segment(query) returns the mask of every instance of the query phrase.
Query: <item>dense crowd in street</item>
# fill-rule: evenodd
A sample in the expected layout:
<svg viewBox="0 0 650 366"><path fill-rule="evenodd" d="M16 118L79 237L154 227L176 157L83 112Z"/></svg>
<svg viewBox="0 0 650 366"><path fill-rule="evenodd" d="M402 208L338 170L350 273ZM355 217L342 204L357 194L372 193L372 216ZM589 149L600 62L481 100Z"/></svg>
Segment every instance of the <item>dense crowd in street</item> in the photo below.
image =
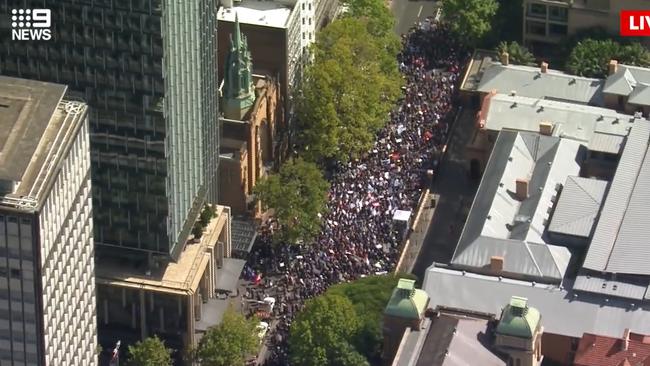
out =
<svg viewBox="0 0 650 366"><path fill-rule="evenodd" d="M274 222L265 223L244 272L257 283L246 292L245 298L259 301L270 296L276 299L272 314L279 321L270 338L272 345L269 365L287 365L287 337L291 320L301 308L305 300L323 293L331 285L352 280L369 275L386 273L394 268L399 257L399 248L405 233L400 231L393 220L395 210L415 211L428 179L435 175L454 116L455 107L454 102L455 89L462 62L468 55L452 39L447 30L428 20L415 27L402 39L403 49L398 58L400 71L406 78L403 97L397 109L392 112L388 123L378 134L374 147L360 159L338 165L331 179L327 214L322 217L322 231L313 243L301 246L270 245L272 232L276 229Z"/></svg>

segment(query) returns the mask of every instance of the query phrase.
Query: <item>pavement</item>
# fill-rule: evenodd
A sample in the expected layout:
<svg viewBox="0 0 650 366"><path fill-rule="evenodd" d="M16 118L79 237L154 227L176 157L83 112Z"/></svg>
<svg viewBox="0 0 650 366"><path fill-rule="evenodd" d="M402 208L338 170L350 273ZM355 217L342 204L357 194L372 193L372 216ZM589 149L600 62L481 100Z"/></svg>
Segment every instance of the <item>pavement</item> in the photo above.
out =
<svg viewBox="0 0 650 366"><path fill-rule="evenodd" d="M439 170L431 188L431 194L437 197L436 204L429 221L420 218L424 226L416 229L417 237L421 237L421 232L426 232L421 242L419 251L413 264L411 272L419 278L423 279L425 271L433 262L442 263L448 263L452 256L461 233L470 207L478 187L478 181L472 181L469 177L469 163L465 158L465 147L470 141L474 127L474 111L470 108L464 108L456 121L444 160L440 164Z"/></svg>
<svg viewBox="0 0 650 366"><path fill-rule="evenodd" d="M420 1L406 0L394 0L390 2L390 7L396 20L395 32L399 35L406 34L413 24L419 20L423 20L428 16L434 15L438 6L438 2L431 0Z"/></svg>

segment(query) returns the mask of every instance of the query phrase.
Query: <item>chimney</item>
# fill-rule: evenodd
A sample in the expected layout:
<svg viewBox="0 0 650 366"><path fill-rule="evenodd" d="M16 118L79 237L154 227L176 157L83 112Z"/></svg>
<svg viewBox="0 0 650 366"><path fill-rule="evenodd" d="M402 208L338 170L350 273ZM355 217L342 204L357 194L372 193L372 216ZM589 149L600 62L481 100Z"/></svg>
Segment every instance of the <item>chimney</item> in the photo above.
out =
<svg viewBox="0 0 650 366"><path fill-rule="evenodd" d="M502 256L491 256L490 259L490 270L495 273L500 273L503 271L504 259Z"/></svg>
<svg viewBox="0 0 650 366"><path fill-rule="evenodd" d="M516 190L515 194L517 199L522 200L522 201L528 198L529 190L529 179L519 178L517 179L516 180Z"/></svg>
<svg viewBox="0 0 650 366"><path fill-rule="evenodd" d="M553 128L553 124L551 122L547 121L543 121L539 123L539 133L543 135L550 136L552 135Z"/></svg>
<svg viewBox="0 0 650 366"><path fill-rule="evenodd" d="M507 66L509 65L509 53L507 52L502 52L500 56L500 60L502 64L502 65Z"/></svg>
<svg viewBox="0 0 650 366"><path fill-rule="evenodd" d="M616 60L610 60L608 66L608 75L611 75L615 74L618 70L618 61Z"/></svg>
<svg viewBox="0 0 650 366"><path fill-rule="evenodd" d="M547 73L548 69L548 63L544 62L542 62L540 66L540 69L541 73Z"/></svg>
<svg viewBox="0 0 650 366"><path fill-rule="evenodd" d="M630 330L629 328L625 328L624 333L622 339L622 351L627 351L629 347L630 334Z"/></svg>

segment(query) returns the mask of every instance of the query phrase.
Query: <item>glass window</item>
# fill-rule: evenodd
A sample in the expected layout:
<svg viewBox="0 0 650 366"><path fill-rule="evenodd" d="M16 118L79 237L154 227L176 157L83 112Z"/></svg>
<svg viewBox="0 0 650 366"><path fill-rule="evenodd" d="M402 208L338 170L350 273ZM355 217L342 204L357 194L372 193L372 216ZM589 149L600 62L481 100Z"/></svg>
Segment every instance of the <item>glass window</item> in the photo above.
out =
<svg viewBox="0 0 650 366"><path fill-rule="evenodd" d="M545 23L534 21L527 21L526 26L526 32L529 34L544 36L546 35L546 27Z"/></svg>
<svg viewBox="0 0 650 366"><path fill-rule="evenodd" d="M546 12L547 8L546 5L534 3L530 4L529 4L528 10L527 12L527 16L532 17L542 18L546 18Z"/></svg>
<svg viewBox="0 0 650 366"><path fill-rule="evenodd" d="M558 7L553 6L549 7L549 19L554 21L558 21L565 22L568 20L568 9L563 7Z"/></svg>
<svg viewBox="0 0 650 366"><path fill-rule="evenodd" d="M550 35L557 36L563 36L567 35L568 32L567 25L555 24L549 24L549 31Z"/></svg>

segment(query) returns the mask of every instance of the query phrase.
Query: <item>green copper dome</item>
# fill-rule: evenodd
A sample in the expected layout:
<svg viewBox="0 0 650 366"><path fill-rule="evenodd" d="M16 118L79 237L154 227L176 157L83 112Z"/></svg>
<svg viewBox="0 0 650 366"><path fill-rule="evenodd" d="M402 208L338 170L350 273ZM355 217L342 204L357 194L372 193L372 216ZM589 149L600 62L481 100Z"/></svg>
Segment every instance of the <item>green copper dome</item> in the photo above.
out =
<svg viewBox="0 0 650 366"><path fill-rule="evenodd" d="M538 327L542 316L538 310L527 305L527 299L521 297L513 296L510 301L510 302L504 309L496 329L496 333L503 335L526 338L532 338Z"/></svg>
<svg viewBox="0 0 650 366"><path fill-rule="evenodd" d="M407 279L400 279L397 286L393 291L390 301L385 309L384 314L397 317L413 319L419 319L423 314L428 303L428 296L425 291L419 289L415 289L415 281Z"/></svg>

